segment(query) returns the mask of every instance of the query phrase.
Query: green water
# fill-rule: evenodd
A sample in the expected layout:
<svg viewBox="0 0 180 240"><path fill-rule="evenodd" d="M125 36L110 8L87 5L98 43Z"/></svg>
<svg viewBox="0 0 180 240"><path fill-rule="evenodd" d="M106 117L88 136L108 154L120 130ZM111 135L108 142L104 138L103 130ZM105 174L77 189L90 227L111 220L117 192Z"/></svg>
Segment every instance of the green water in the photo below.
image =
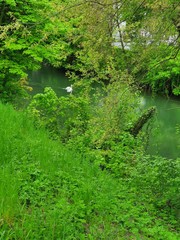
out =
<svg viewBox="0 0 180 240"><path fill-rule="evenodd" d="M178 99L172 99L159 96L153 97L149 95L144 95L145 103L144 105L146 109L147 108L151 106L156 106L157 110L157 113L154 119L153 124L153 129L149 140L149 144L147 148L147 152L151 154L158 154L164 157L173 158L175 158L180 157L180 100Z"/></svg>
<svg viewBox="0 0 180 240"><path fill-rule="evenodd" d="M147 152L151 154L158 154L164 157L173 158L180 157L180 99L168 99L164 97L157 96L153 97L149 95L144 95L143 102L143 108L147 108L151 106L156 106L157 110L157 114L154 119L153 128L149 139L149 143L147 148ZM43 67L42 69L36 72L29 74L30 80L30 84L33 88L33 95L37 93L43 92L45 87L52 87L58 96L64 96L69 95L64 88L71 85L70 81L63 72L53 68L47 67ZM179 125L179 133L177 129Z"/></svg>
<svg viewBox="0 0 180 240"><path fill-rule="evenodd" d="M66 77L64 72L48 66L44 66L43 68L35 72L30 73L29 76L29 84L33 89L32 94L41 93L43 92L45 87L51 87L56 93L59 97L61 96L68 95L68 94L64 88L71 85L70 79Z"/></svg>

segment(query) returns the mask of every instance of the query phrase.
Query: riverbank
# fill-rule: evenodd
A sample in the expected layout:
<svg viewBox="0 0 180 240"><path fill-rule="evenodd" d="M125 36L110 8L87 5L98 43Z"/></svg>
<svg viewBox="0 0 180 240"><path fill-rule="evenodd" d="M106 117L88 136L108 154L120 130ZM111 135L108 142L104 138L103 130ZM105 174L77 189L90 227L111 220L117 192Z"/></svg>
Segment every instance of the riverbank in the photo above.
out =
<svg viewBox="0 0 180 240"><path fill-rule="evenodd" d="M156 186L156 192L160 190L157 179L153 179L153 186L151 175L155 169L150 167L145 159L141 164L145 164L149 174L141 172L144 167L137 167L134 173L129 179L119 179L114 177L107 170L102 171L99 166L93 163L93 159L89 156L67 148L58 141L54 141L50 140L45 130L41 129L35 129L32 122L28 118L26 114L22 112L15 112L11 106L0 104L0 121L2 128L0 128L1 141L0 146L1 165L0 172L0 200L1 204L0 213L0 238L5 239L79 239L139 239L156 239L173 240L178 239L177 224L175 216L167 210L158 209L155 203L155 196L153 192L149 191L151 187ZM157 159L159 165L163 166L161 159ZM163 188L163 194L167 193L166 188ZM173 167L173 177L175 177L175 172ZM161 172L167 176L168 172ZM168 177L168 183L172 179Z"/></svg>
<svg viewBox="0 0 180 240"><path fill-rule="evenodd" d="M149 140L146 147L148 154L156 155L160 155L164 157L171 158L175 159L175 158L179 157L179 148L180 144L179 142L180 137L177 129L179 125L180 113L180 98L177 96L167 98L167 96L156 95L151 93L144 93L142 96L142 101L140 101L140 106L141 110L155 105L157 109L157 113L155 117L151 128L151 132L149 132ZM32 95L43 92L45 87L50 87L56 92L57 96L68 96L68 93L63 89L71 85L71 80L65 76L65 72L48 66L44 66L40 71L33 72L29 75L30 81L29 83L31 87L33 87ZM76 88L73 94L78 95Z"/></svg>

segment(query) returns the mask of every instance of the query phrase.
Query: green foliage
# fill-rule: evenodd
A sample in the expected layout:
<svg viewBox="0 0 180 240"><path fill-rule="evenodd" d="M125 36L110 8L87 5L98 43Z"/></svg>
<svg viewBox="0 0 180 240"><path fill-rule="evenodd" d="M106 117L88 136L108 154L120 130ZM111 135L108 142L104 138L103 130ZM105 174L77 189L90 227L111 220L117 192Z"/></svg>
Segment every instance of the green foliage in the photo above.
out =
<svg viewBox="0 0 180 240"><path fill-rule="evenodd" d="M131 170L131 178L116 179L106 171L102 171L99 167L92 163L92 159L86 155L77 152L62 145L57 141L50 140L43 129L36 130L28 119L26 114L14 111L11 106L0 104L0 123L4 125L0 130L1 137L0 148L1 157L0 166L0 200L1 204L0 213L0 237L3 239L163 239L165 240L178 239L178 234L176 231L176 219L173 214L169 212L178 201L174 198L178 183L178 168L176 168L176 163L166 162L161 158L153 160L142 156L142 161ZM171 199L172 208L161 209L166 199Z"/></svg>
<svg viewBox="0 0 180 240"><path fill-rule="evenodd" d="M71 1L36 1L32 0L25 4L20 1L1 1L0 8L2 9L0 17L0 38L1 42L0 47L1 54L0 59L0 94L2 99L13 101L15 96L23 94L27 88L27 72L38 69L42 62L58 67L62 66L76 73L81 74L84 78L110 82L114 76L111 75L113 71L125 70L137 77L137 84L141 82L151 87L161 91L171 91L174 95L179 95L179 72L178 57L176 60L176 49L178 46L178 31L178 8L174 2L165 1L161 1L161 6L155 1L146 1L141 4L137 1L133 0L131 4L124 4L120 7L111 0L92 3L91 2ZM174 55L174 60L170 61L161 68L161 64L154 70L148 69L155 65L154 64L163 62L168 57L173 58ZM169 37L176 39L172 43L168 45ZM114 41L119 42L120 48L114 47ZM126 28L120 25L126 21ZM130 49L126 49L126 45L130 46ZM147 73L147 78L143 76Z"/></svg>
<svg viewBox="0 0 180 240"><path fill-rule="evenodd" d="M179 18L179 8L175 1L171 1L167 0L158 2L154 0L147 1L140 3L136 0L131 1L131 4L122 3L121 7L112 0L101 1L97 1L93 3L89 1L85 3L78 2L77 5L73 1L69 1L69 7L70 11L63 13L67 18L72 21L72 19L77 20L76 31L71 31L71 38L67 37L66 41L71 43L74 47L72 50L72 60L70 64L65 66L69 69L82 74L88 78L95 78L105 82L110 81L112 76L108 70L112 67L118 70L126 70L135 77L138 85L142 85L155 91L167 94L179 94L179 57L178 53L179 39L179 32L178 28ZM126 22L126 26L122 25ZM73 10L76 6L76 11Z"/></svg>
<svg viewBox="0 0 180 240"><path fill-rule="evenodd" d="M44 93L35 95L28 108L28 114L15 112L10 106L0 104L0 136L0 204L0 239L160 239L165 240L178 239L179 197L178 193L179 179L179 159L171 160L156 156L152 157L144 155L142 140L131 135L129 131L139 114L139 97L134 81L129 73L139 77L141 73L147 73L147 77L142 81L158 91L171 92L179 96L179 71L178 54L173 58L178 42L178 38L170 47L166 44L170 36L177 36L176 26L178 11L173 1L145 1L141 2L134 0L130 5L123 2L121 8L111 0L91 2L71 1L19 1L7 0L0 2L1 13L0 18L0 96L5 100L15 100L14 96L22 94L24 88L27 88L27 71L37 69L43 61L56 67L63 66L75 72L69 74L74 76L75 84L80 89L79 96L72 94L67 97L58 98L52 88L45 88ZM92 83L102 81L110 84L102 90L101 101L96 94L91 98L92 90ZM113 31L118 27L120 48L113 47ZM127 29L121 29L119 23L126 21ZM130 43L130 50L125 49L125 43ZM167 27L172 20L172 27ZM149 34L143 36L142 31ZM27 119L32 117L33 123ZM49 140L48 133L53 139ZM171 14L172 8L176 11Z"/></svg>
<svg viewBox="0 0 180 240"><path fill-rule="evenodd" d="M179 192L179 182L180 180L179 175L180 159L178 158L173 160L171 159L166 159L159 156L149 157L151 156L147 156L140 159L136 166L137 173L133 172L135 178L133 182L138 188L139 185L139 194L144 195L145 191L149 198L151 195L151 200L156 207L160 209L162 214L166 211L170 211L172 215L179 214L179 197L180 199Z"/></svg>
<svg viewBox="0 0 180 240"><path fill-rule="evenodd" d="M175 95L179 95L179 91L180 65L180 57L178 56L177 58L166 61L164 63L160 64L154 60L150 65L149 67L150 69L144 81L151 86L152 89L156 92L163 92L169 95L173 93Z"/></svg>
<svg viewBox="0 0 180 240"><path fill-rule="evenodd" d="M1 32L0 36L1 42L0 47L1 53L0 62L1 60L0 77L0 94L3 99L8 99L13 100L13 95L18 95L22 91L22 87L20 83L20 79L24 79L27 78L27 72L26 74L27 69L35 69L37 65L35 63L33 68L32 66L33 64L33 57L23 56L23 51L28 48L29 48L31 43L29 43L31 34L23 24L21 21L21 14L23 9L23 5L19 1L16 3L13 1L5 1L0 3L1 8L2 6L1 19L1 27L0 25ZM27 11L28 11L26 7L24 7L24 12L28 14ZM29 39L27 40L28 35L29 35ZM31 18L30 14L28 18Z"/></svg>
<svg viewBox="0 0 180 240"><path fill-rule="evenodd" d="M114 71L114 78L117 77L119 81L112 79L112 83L102 91L101 101L96 93L90 97L92 93L88 93L88 88L91 86L86 86L86 91L83 87L84 83L82 78L81 82L75 84L79 85L79 88L83 88L82 94L80 91L78 97L73 94L66 97L60 97L59 99L51 88L45 88L44 93L35 95L32 100L28 108L28 111L34 118L36 126L43 126L47 128L53 138L59 138L62 142L67 143L78 151L87 152L95 157L94 161L106 168L115 169L112 171L119 172L118 168L114 167L116 156L116 148L119 155L127 162L131 162L131 159L134 154L134 149L137 148L137 143L128 132L133 123L136 119L138 115L139 100L137 92L133 92L133 80L127 73L118 73ZM119 164L121 160L118 160Z"/></svg>
<svg viewBox="0 0 180 240"><path fill-rule="evenodd" d="M67 142L71 138L81 135L83 135L87 128L87 123L89 119L90 110L90 106L87 98L79 97L72 95L68 97L62 97L58 98L55 93L51 88L45 88L44 93L35 95L28 108L28 110L34 118L37 125L46 127L52 135L52 137L56 137L60 138L63 142Z"/></svg>
<svg viewBox="0 0 180 240"><path fill-rule="evenodd" d="M138 92L134 84L134 81L130 75L126 73L121 72L117 72L113 71L112 74L111 83L106 87L105 91L105 95L100 101L99 105L95 109L95 117L92 121L91 129L93 129L93 132L96 132L96 127L98 126L97 132L97 136L99 143L101 140L101 138L109 138L114 137L114 139L118 138L121 132L125 130L128 130L137 116L138 100ZM97 123L101 121L101 125Z"/></svg>
<svg viewBox="0 0 180 240"><path fill-rule="evenodd" d="M90 144L90 148L93 149L93 153L96 157L96 161L100 164L102 168L107 168L117 176L126 175L126 174L123 170L123 164L131 165L133 161L132 159L137 157L133 154L135 153L134 149L139 148L138 141L134 139L128 132L138 116L138 111L139 103L138 92L133 92L133 88L135 89L134 83L132 78L126 73L119 73L119 77L117 74L113 76L116 76L118 80L112 79L111 85L110 83L105 90L105 94L98 103L94 105L94 109L93 114L89 122L89 125L87 133Z"/></svg>
<svg viewBox="0 0 180 240"><path fill-rule="evenodd" d="M2 9L0 17L0 53L1 51L0 60L0 97L6 101L13 101L16 96L24 95L24 94L28 88L26 87L27 83L27 72L30 70L37 70L43 61L50 63L57 66L61 65L68 53L69 46L63 39L59 39L59 36L64 34L66 27L57 21L53 17L55 6L50 2L45 0L41 1L37 1L31 0L26 3L19 0L17 1L0 1L0 8Z"/></svg>

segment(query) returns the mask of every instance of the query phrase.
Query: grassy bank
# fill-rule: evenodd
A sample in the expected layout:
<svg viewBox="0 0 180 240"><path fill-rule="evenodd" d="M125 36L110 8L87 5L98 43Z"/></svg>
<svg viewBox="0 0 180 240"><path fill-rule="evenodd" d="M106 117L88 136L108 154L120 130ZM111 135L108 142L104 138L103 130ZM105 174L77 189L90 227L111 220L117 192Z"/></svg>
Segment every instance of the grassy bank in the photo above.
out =
<svg viewBox="0 0 180 240"><path fill-rule="evenodd" d="M159 218L155 208L151 201L144 202L144 199L140 199L138 195L138 189L126 180L113 178L110 173L103 171L93 163L93 159L90 159L84 155L68 149L59 142L50 140L45 130L41 129L35 129L25 113L14 111L11 106L0 104L0 196L0 239L22 240L27 239L37 240L40 239L54 240L61 239L128 239L178 239L178 235L174 228L166 223L163 219Z"/></svg>

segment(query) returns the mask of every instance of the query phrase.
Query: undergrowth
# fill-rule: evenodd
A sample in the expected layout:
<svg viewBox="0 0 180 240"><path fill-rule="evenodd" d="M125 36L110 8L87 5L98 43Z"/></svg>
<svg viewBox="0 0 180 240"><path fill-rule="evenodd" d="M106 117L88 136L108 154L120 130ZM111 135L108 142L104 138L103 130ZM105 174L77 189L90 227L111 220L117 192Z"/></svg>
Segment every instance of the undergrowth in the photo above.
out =
<svg viewBox="0 0 180 240"><path fill-rule="evenodd" d="M131 175L131 178L116 177L106 170L102 171L98 164L95 164L91 155L87 155L69 148L58 141L50 140L46 131L42 128L36 130L26 114L22 112L15 112L11 106L0 104L0 206L0 239L14 240L35 239L51 240L94 239L153 239L176 240L179 236L177 232L177 218L172 213L168 215L168 213L162 209L158 212L157 208L153 202L153 191L157 190L161 187L156 180L155 175L152 179L150 174L146 179L147 173L144 168L151 172L151 164L144 161ZM155 189L151 188L152 183ZM139 172L143 175L138 176ZM166 191L165 186L163 191ZM158 213L161 212L162 216Z"/></svg>

